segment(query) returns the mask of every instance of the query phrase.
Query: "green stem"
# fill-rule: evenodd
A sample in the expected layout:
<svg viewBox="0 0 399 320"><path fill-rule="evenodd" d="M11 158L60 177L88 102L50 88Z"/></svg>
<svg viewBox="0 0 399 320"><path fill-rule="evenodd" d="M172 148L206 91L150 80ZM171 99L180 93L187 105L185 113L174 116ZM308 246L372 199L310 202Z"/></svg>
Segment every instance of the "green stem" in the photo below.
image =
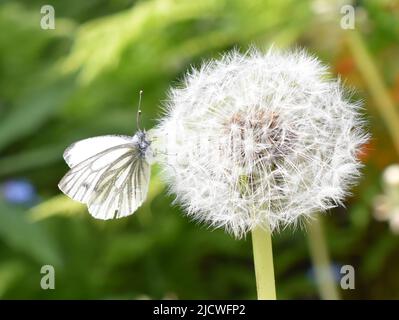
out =
<svg viewBox="0 0 399 320"><path fill-rule="evenodd" d="M331 265L323 230L322 222L320 218L313 220L308 223L308 240L311 256L312 262L314 267L316 280L321 298L321 299L326 300L338 300L340 299L338 290L334 280L334 277L331 269Z"/></svg>
<svg viewBox="0 0 399 320"><path fill-rule="evenodd" d="M367 86L370 93L375 101L375 105L381 116L386 124L396 149L397 153L399 153L399 115L396 106L385 85L382 77L360 34L356 31L349 31L347 34L347 42L348 46L351 51L358 69L362 76Z"/></svg>
<svg viewBox="0 0 399 320"><path fill-rule="evenodd" d="M267 230L257 227L252 232L252 238L254 261L256 280L257 292L258 300L276 300L275 282L274 273L271 233Z"/></svg>

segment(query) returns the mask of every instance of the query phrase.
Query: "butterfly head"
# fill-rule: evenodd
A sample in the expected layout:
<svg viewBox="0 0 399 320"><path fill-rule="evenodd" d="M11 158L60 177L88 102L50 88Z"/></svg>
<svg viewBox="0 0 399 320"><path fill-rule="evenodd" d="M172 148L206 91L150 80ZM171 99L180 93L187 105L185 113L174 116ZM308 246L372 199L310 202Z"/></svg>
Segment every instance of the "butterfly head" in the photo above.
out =
<svg viewBox="0 0 399 320"><path fill-rule="evenodd" d="M141 129L140 122L141 124L141 100L143 91L141 90L140 89L139 96L139 101L136 120L137 128L138 129L133 138L135 144L137 149L139 152L140 156L144 159L149 163L153 162L155 156L153 151L152 151L150 147L151 143L151 140L145 129ZM152 130L148 131L152 133Z"/></svg>

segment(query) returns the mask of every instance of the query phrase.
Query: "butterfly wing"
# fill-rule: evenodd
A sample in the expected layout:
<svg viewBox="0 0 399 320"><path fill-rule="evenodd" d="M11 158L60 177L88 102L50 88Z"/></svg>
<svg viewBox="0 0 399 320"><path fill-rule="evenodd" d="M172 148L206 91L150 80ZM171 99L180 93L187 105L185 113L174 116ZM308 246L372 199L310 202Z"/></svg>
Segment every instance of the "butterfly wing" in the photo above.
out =
<svg viewBox="0 0 399 320"><path fill-rule="evenodd" d="M84 139L74 143L67 148L64 153L63 156L67 164L71 168L82 162L87 159L103 151L113 147L131 142L132 137L128 136L118 135L104 135L106 136L101 136Z"/></svg>
<svg viewBox="0 0 399 320"><path fill-rule="evenodd" d="M108 219L125 217L135 212L143 203L147 195L150 177L150 166L147 161L141 157L137 150L133 150L129 157L128 164L123 165L119 168L110 169L105 171L97 185L95 191L90 199L88 204L89 212L95 217L101 219Z"/></svg>
<svg viewBox="0 0 399 320"><path fill-rule="evenodd" d="M147 194L150 176L150 166L129 137L131 142L121 144L108 148L93 155L74 166L70 170L59 183L60 190L73 199L80 202L87 204L90 214L96 218L101 219L108 219L124 217L134 213L137 208L142 204L145 199ZM69 159L76 159L73 154Z"/></svg>

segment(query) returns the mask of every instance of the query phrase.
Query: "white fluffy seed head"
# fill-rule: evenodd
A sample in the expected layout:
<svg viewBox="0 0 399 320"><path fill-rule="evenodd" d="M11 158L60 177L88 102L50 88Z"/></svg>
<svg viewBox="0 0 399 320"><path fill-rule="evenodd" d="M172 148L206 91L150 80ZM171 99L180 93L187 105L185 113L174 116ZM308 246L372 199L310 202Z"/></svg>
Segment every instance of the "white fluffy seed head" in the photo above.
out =
<svg viewBox="0 0 399 320"><path fill-rule="evenodd" d="M282 52L272 49L265 54L253 49L243 55L234 51L217 60L208 61L198 70L194 69L188 73L182 87L171 89L165 115L157 129L157 136L162 137L166 155L162 159L164 175L177 201L183 205L189 215L214 227L225 227L227 231L239 238L258 225L271 230L297 222L299 217L306 217L316 212L326 210L341 203L359 172L360 165L356 157L360 147L368 139L362 128L363 122L359 115L359 103L349 103L339 81L328 79L327 69L315 58L302 51Z"/></svg>

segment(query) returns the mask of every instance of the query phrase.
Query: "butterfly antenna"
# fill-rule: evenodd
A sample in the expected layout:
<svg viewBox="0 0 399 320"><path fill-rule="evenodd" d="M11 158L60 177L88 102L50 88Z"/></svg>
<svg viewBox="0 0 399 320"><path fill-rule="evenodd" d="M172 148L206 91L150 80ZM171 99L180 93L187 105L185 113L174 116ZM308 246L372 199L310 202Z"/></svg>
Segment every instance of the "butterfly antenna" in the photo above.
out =
<svg viewBox="0 0 399 320"><path fill-rule="evenodd" d="M139 100L137 113L136 118L136 123L138 130L141 130L140 126L141 112L141 102L143 90L140 90L139 95Z"/></svg>

